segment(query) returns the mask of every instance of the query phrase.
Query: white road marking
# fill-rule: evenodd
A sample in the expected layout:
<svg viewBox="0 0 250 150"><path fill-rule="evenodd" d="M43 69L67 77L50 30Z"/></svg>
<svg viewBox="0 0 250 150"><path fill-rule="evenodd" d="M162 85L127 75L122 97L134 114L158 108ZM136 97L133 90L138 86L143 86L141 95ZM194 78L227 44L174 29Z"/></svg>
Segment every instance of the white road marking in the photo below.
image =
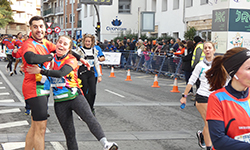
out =
<svg viewBox="0 0 250 150"><path fill-rule="evenodd" d="M20 126L29 125L29 124L26 120L24 121L18 121L5 123L1 123L0 125L0 129L8 128Z"/></svg>
<svg viewBox="0 0 250 150"><path fill-rule="evenodd" d="M6 92L4 93L0 93L0 96L6 95L10 95L10 93Z"/></svg>
<svg viewBox="0 0 250 150"><path fill-rule="evenodd" d="M12 113L16 112L20 112L22 111L18 108L14 108L12 109L8 109L0 110L0 114Z"/></svg>
<svg viewBox="0 0 250 150"><path fill-rule="evenodd" d="M2 72L0 69L0 74L5 81L14 93L21 103L25 103L23 96L20 94L12 84ZM54 149L57 150L65 150L63 146L58 142L50 142ZM2 126L2 125L1 123L0 126L0 130ZM1 85L3 83L1 82L0 82ZM0 102L4 102L2 101L0 100ZM26 121L28 125L29 125L27 121ZM8 148L7 150L9 150ZM14 100L13 101L14 103Z"/></svg>
<svg viewBox="0 0 250 150"><path fill-rule="evenodd" d="M0 87L0 89L6 89L6 87Z"/></svg>
<svg viewBox="0 0 250 150"><path fill-rule="evenodd" d="M4 143L2 144L3 150L14 150L22 148L26 147L25 146L25 142L10 142L8 143Z"/></svg>
<svg viewBox="0 0 250 150"><path fill-rule="evenodd" d="M107 89L104 90L112 94L116 95L120 97L125 98L125 96L119 94L114 92Z"/></svg>
<svg viewBox="0 0 250 150"><path fill-rule="evenodd" d="M3 84L1 81L0 84Z"/></svg>
<svg viewBox="0 0 250 150"><path fill-rule="evenodd" d="M52 146L53 146L55 150L65 150L63 146L58 142L50 142ZM51 132L47 127L46 129L46 133L50 133Z"/></svg>
<svg viewBox="0 0 250 150"><path fill-rule="evenodd" d="M25 103L24 100L23 96L19 93L16 89L7 78L2 72L0 69L0 74L5 81L8 85L10 88L14 93L20 101L20 102Z"/></svg>
<svg viewBox="0 0 250 150"><path fill-rule="evenodd" d="M16 102L12 99L6 99L4 100L0 100L0 102L9 103Z"/></svg>

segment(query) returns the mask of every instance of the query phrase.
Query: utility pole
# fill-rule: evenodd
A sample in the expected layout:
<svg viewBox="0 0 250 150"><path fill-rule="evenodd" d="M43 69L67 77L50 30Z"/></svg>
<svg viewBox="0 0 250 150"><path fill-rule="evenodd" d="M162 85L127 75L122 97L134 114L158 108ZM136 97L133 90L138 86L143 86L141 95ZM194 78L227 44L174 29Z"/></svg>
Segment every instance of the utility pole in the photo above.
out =
<svg viewBox="0 0 250 150"><path fill-rule="evenodd" d="M95 27L96 29L96 35L98 40L100 41L100 29L101 25L100 27L100 21L99 12L96 5L94 3L94 7L96 11L97 17L97 26Z"/></svg>
<svg viewBox="0 0 250 150"><path fill-rule="evenodd" d="M71 37L73 38L74 27L74 23L73 20L74 22L74 18L73 15L74 17L74 13L73 10L74 12L73 1L74 1L76 0L71 0L72 4L71 2Z"/></svg>
<svg viewBox="0 0 250 150"><path fill-rule="evenodd" d="M64 12L65 18L64 19L65 25L64 23L65 31L65 35L68 35L66 34L67 30L66 32L67 26L67 21L66 23L67 15L67 5L66 1L64 1L65 5L65 14Z"/></svg>

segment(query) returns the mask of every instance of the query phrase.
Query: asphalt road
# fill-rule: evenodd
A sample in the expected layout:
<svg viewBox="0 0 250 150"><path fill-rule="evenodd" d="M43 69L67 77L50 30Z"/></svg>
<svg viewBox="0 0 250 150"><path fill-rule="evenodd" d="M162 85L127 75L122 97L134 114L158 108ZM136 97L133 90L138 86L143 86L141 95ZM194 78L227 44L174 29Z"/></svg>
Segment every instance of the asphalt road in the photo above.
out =
<svg viewBox="0 0 250 150"><path fill-rule="evenodd" d="M181 110L179 100L181 97L181 93L171 93L174 80L160 76L158 80L160 88L152 88L154 80L154 75L141 72L131 71L131 77L133 81L125 81L127 74L125 70L115 69L115 74L116 78L109 78L110 72L110 68L103 67L103 81L97 85L97 94L95 106L96 110L96 116L102 127L109 141L115 141L119 146L119 150L150 150L154 149L161 150L185 150L189 149L196 150L201 149L197 144L195 132L202 129L204 124L198 112L194 106L192 101L188 99L188 103L185 109ZM22 84L23 76L20 74L10 77L5 69L7 62L0 62L0 150L24 149L25 136L30 126L30 117L24 114L24 103L22 95ZM53 100L49 100L49 110L50 116L48 120L47 128L45 150L67 150L63 133L54 113ZM85 123L79 120L74 113L74 121L78 140L79 150L101 150L102 147L89 131ZM178 80L178 85L179 91L183 92L185 85L184 80Z"/></svg>

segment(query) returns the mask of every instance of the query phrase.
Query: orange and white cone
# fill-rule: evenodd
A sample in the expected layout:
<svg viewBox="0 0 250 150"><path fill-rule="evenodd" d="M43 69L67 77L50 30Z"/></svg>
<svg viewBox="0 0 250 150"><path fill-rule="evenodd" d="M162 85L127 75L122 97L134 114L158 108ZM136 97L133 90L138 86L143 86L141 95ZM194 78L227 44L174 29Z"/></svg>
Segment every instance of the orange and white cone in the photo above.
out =
<svg viewBox="0 0 250 150"><path fill-rule="evenodd" d="M127 79L126 77L125 81L132 81L130 73L130 69L128 69L127 74Z"/></svg>
<svg viewBox="0 0 250 150"><path fill-rule="evenodd" d="M175 78L173 88L170 92L179 93L181 92L179 91L178 88L177 78Z"/></svg>
<svg viewBox="0 0 250 150"><path fill-rule="evenodd" d="M111 70L110 76L108 77L112 77L115 78L114 71L114 67L112 67Z"/></svg>
<svg viewBox="0 0 250 150"><path fill-rule="evenodd" d="M102 74L103 76L102 69L102 65L99 65L100 69L101 76Z"/></svg>
<svg viewBox="0 0 250 150"><path fill-rule="evenodd" d="M160 88L160 86L158 84L158 76L159 75L155 74L154 82L152 86L150 87Z"/></svg>

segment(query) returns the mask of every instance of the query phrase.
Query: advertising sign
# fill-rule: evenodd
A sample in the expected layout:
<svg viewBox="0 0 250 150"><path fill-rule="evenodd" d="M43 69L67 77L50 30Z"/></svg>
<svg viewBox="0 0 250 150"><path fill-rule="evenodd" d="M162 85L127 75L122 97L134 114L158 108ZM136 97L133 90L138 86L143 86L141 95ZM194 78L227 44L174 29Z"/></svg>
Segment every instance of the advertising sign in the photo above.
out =
<svg viewBox="0 0 250 150"><path fill-rule="evenodd" d="M250 32L250 9L230 9L230 13L229 26L229 31L237 31L246 32Z"/></svg>
<svg viewBox="0 0 250 150"><path fill-rule="evenodd" d="M105 57L105 61L101 62L99 62L100 64L115 65L119 65L120 63L121 53L117 52L103 52L103 53Z"/></svg>
<svg viewBox="0 0 250 150"><path fill-rule="evenodd" d="M141 24L141 31L144 32L154 32L155 30L155 12L141 12L141 21L142 19Z"/></svg>
<svg viewBox="0 0 250 150"><path fill-rule="evenodd" d="M224 9L220 10L213 10L212 17L212 31L227 31L228 29L228 21L229 9Z"/></svg>

